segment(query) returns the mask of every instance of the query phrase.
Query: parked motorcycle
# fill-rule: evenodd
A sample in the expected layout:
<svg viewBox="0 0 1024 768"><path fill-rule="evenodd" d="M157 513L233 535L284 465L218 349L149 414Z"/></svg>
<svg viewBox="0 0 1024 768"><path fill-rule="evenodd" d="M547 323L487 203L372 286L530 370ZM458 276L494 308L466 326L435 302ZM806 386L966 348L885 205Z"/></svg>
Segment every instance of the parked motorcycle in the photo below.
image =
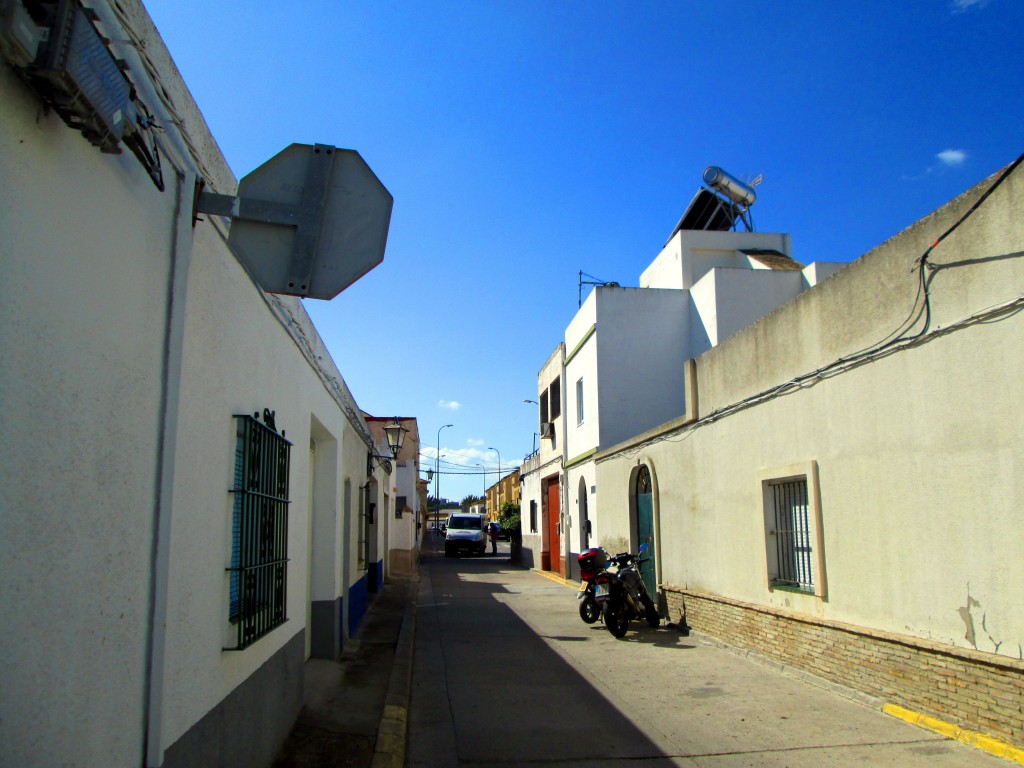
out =
<svg viewBox="0 0 1024 768"><path fill-rule="evenodd" d="M596 584L595 579L607 568L608 558L606 551L602 548L591 548L577 556L580 569L581 582L576 600L580 601L579 612L581 619L589 625L595 622L601 617L601 611L596 600Z"/></svg>
<svg viewBox="0 0 1024 768"><path fill-rule="evenodd" d="M650 627L655 628L660 625L660 618L655 605L637 568L648 548L647 544L642 544L637 554L621 553L609 559L617 567L617 571L605 570L595 576L595 598L603 616L605 626L614 637L623 638L627 632L630 619L645 618Z"/></svg>

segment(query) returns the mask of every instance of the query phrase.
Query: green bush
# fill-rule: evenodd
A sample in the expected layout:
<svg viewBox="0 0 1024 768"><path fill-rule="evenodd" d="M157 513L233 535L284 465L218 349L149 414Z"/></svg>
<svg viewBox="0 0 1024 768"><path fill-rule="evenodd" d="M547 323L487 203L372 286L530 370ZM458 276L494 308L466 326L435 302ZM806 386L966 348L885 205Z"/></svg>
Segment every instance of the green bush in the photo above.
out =
<svg viewBox="0 0 1024 768"><path fill-rule="evenodd" d="M510 540L521 540L520 515L520 509L519 505L509 502L505 502L502 506L499 525L503 533L507 535Z"/></svg>

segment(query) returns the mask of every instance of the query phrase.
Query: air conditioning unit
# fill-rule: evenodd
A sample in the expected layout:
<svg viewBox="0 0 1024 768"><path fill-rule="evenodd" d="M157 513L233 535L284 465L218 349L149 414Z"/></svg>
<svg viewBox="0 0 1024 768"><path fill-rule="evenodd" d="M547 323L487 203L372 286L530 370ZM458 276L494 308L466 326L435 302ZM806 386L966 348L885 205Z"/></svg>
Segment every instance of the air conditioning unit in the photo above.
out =
<svg viewBox="0 0 1024 768"><path fill-rule="evenodd" d="M45 33L34 21L20 0L0 0L0 55L15 67L27 67L34 62Z"/></svg>
<svg viewBox="0 0 1024 768"><path fill-rule="evenodd" d="M541 426L540 435L543 438L552 438L554 435L553 422L544 422L539 426Z"/></svg>

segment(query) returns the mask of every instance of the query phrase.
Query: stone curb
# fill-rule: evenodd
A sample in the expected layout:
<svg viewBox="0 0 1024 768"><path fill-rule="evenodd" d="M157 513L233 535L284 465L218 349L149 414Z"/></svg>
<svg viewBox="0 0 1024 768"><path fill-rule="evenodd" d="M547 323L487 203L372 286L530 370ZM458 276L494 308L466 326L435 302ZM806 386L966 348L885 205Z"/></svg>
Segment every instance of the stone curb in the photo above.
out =
<svg viewBox="0 0 1024 768"><path fill-rule="evenodd" d="M372 763L372 768L403 768L406 753L409 701L410 703L417 602L415 595L416 579L410 587L396 647L394 663L379 725Z"/></svg>
<svg viewBox="0 0 1024 768"><path fill-rule="evenodd" d="M953 739L997 757L1005 759L1018 765L1024 766L1024 750L978 732L963 729L953 724L892 704L885 704L882 709L887 714L939 734L947 738Z"/></svg>

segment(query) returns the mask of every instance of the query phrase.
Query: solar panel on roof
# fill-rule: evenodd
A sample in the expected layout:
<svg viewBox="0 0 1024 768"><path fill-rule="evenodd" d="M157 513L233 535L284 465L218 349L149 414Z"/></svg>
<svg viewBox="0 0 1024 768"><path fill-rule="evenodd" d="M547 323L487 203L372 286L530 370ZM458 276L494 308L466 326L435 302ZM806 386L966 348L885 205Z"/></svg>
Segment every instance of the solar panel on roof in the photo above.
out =
<svg viewBox="0 0 1024 768"><path fill-rule="evenodd" d="M732 229L739 214L735 206L723 200L709 190L702 188L696 194L672 232L669 239L681 230L696 230L727 231Z"/></svg>

